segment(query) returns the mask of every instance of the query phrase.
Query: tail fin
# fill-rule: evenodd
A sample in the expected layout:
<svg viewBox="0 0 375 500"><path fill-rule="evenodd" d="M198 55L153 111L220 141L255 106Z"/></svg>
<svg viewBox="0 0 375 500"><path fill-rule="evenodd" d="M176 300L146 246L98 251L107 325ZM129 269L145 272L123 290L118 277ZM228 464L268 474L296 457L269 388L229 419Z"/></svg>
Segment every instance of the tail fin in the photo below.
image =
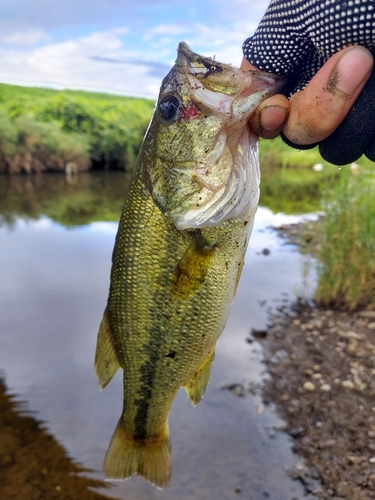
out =
<svg viewBox="0 0 375 500"><path fill-rule="evenodd" d="M126 431L122 419L120 419L113 435L104 463L104 471L106 479L111 480L120 480L125 479L134 475L140 475L150 482L163 489L169 483L171 475L171 459L168 423L166 420L164 431L160 437L147 439L140 441L135 441Z"/></svg>

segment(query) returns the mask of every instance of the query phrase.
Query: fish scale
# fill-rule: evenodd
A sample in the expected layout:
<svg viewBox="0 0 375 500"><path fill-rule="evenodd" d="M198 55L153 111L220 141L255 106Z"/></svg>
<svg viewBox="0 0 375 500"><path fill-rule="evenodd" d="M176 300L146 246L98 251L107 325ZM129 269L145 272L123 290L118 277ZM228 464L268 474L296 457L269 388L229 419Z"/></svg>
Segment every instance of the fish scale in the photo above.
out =
<svg viewBox="0 0 375 500"><path fill-rule="evenodd" d="M184 387L193 405L201 400L208 384L216 342L226 323L230 307L241 272L259 196L259 170L252 153L247 157L243 148L250 145L245 113L236 112L237 119L243 122L244 135L240 137L238 126L233 128L238 137L238 149L232 144L232 168L228 169L228 158L221 162L223 130L234 115L217 109L230 110L240 90L227 96L211 90L221 81L217 74L222 74L224 80L235 71L241 89L254 80L260 98L254 101L253 109L271 91L277 91L278 85L267 75L263 80L192 53L185 44L180 44L177 63L163 82L156 110L140 152L129 194L122 213L113 254L109 298L99 331L95 363L100 385L104 388L121 366L124 374L124 400L123 411L111 441L104 464L107 479L122 479L138 474L162 488L170 481L171 467L168 415L178 389ZM239 201L236 184L244 178L248 181L241 194L247 198ZM193 90L208 79L207 94L200 86L198 99ZM183 165L184 170L175 189L176 168ZM226 175L226 192L215 191ZM234 206L239 207L234 218L227 217ZM248 103L243 103L246 114L250 113ZM211 188L206 186L205 176L209 176ZM207 168L197 174L197 168L203 165ZM204 194L206 202L201 201L200 189ZM194 105L196 113L186 113ZM258 140L254 137L254 148Z"/></svg>

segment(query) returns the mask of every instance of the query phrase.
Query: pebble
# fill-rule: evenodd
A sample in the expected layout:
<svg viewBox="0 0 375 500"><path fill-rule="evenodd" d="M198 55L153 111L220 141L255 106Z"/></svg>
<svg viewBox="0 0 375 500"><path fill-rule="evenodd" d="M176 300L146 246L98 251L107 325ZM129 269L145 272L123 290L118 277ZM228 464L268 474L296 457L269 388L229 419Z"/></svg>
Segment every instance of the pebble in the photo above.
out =
<svg viewBox="0 0 375 500"><path fill-rule="evenodd" d="M308 376L310 376L314 373L312 369L308 368L304 370L303 373Z"/></svg>
<svg viewBox="0 0 375 500"><path fill-rule="evenodd" d="M322 374L318 373L313 373L312 376L313 379L318 379L322 378Z"/></svg>
<svg viewBox="0 0 375 500"><path fill-rule="evenodd" d="M262 339L266 337L267 335L267 330L257 329L252 328L251 333L255 338L262 338Z"/></svg>
<svg viewBox="0 0 375 500"><path fill-rule="evenodd" d="M364 457L354 456L349 455L348 457L347 455L347 461L352 464L358 464L362 463Z"/></svg>
<svg viewBox="0 0 375 500"><path fill-rule="evenodd" d="M371 457L369 460L369 463L374 464L375 462L375 457Z"/></svg>
<svg viewBox="0 0 375 500"><path fill-rule="evenodd" d="M368 322L367 328L371 330L375 330L375 322L370 322L369 324Z"/></svg>
<svg viewBox="0 0 375 500"><path fill-rule="evenodd" d="M325 392L327 392L331 391L331 386L328 384L324 384L321 386L321 390Z"/></svg>
<svg viewBox="0 0 375 500"><path fill-rule="evenodd" d="M347 498L351 498L352 494L352 493L348 485L345 481L340 481L339 483L338 481L336 488L337 494L341 497Z"/></svg>
<svg viewBox="0 0 375 500"><path fill-rule="evenodd" d="M346 332L338 332L338 336L345 339L352 339L359 340L363 338L363 335L357 333L353 331L350 331Z"/></svg>
<svg viewBox="0 0 375 500"><path fill-rule="evenodd" d="M298 427L300 428L293 428L288 431L289 435L294 438L295 438L299 437L304 430L303 427Z"/></svg>
<svg viewBox="0 0 375 500"><path fill-rule="evenodd" d="M349 380L343 380L341 384L344 388L351 389L351 390L355 388L355 386L353 382Z"/></svg>
<svg viewBox="0 0 375 500"><path fill-rule="evenodd" d="M303 387L306 391L311 392L315 391L316 387L315 386L312 382L308 381L303 384Z"/></svg>
<svg viewBox="0 0 375 500"><path fill-rule="evenodd" d="M336 442L336 440L334 439L328 439L328 440L324 442L324 447L327 448L335 446Z"/></svg>
<svg viewBox="0 0 375 500"><path fill-rule="evenodd" d="M359 350L358 344L356 342L352 342L354 343L349 344L347 348L348 355L351 356L356 356L360 357L361 353Z"/></svg>
<svg viewBox="0 0 375 500"><path fill-rule="evenodd" d="M358 316L368 318L375 318L375 311L367 310L363 311L358 312Z"/></svg>

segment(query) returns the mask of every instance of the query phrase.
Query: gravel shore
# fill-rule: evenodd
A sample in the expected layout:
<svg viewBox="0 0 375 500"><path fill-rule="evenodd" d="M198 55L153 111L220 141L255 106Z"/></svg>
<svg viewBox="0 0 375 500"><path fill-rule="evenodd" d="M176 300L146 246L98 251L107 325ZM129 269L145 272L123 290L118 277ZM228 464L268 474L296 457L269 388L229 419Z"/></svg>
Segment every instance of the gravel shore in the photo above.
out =
<svg viewBox="0 0 375 500"><path fill-rule="evenodd" d="M263 399L266 404L273 403L286 422L285 431L292 437L294 452L303 458L305 465L288 472L293 478L302 482L307 493L314 493L318 499L335 499L366 500L375 499L375 310L369 309L353 313L316 308L313 304L297 304L293 307L271 317L269 327L266 332L254 334L264 347L266 364L270 375L263 388ZM300 224L277 229L280 236L288 238L288 243L296 243L303 228Z"/></svg>

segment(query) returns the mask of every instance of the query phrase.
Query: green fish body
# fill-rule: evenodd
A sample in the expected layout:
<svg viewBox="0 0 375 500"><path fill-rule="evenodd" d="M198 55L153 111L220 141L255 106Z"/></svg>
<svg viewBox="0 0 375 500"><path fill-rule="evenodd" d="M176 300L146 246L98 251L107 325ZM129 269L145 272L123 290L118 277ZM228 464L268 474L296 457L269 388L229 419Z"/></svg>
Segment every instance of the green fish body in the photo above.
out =
<svg viewBox="0 0 375 500"><path fill-rule="evenodd" d="M108 303L99 330L95 364L100 386L104 388L121 366L124 376L124 402L123 411L111 441L104 465L105 476L109 479L122 479L138 474L161 488L168 484L171 474L168 414L178 389L183 386L194 406L201 400L208 384L216 341L224 328L241 272L258 202L260 177L257 156L257 139L248 129L247 120L260 102L280 87L280 82L270 75L242 71L193 54L185 44L180 44L176 63L163 82L153 117L138 158L129 195L125 203L114 248Z"/></svg>

